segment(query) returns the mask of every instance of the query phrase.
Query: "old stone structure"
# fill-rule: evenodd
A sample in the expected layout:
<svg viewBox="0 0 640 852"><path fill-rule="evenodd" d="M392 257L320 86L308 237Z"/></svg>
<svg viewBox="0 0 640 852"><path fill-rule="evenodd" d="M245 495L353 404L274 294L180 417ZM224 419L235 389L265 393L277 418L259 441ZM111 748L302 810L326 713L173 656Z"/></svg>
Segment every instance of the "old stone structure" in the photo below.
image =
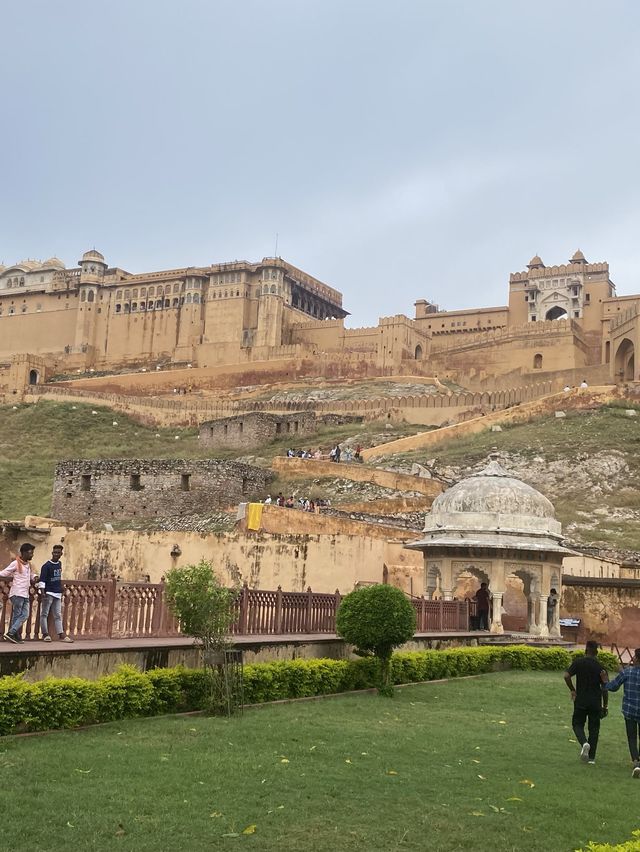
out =
<svg viewBox="0 0 640 852"><path fill-rule="evenodd" d="M503 600L509 579L514 577L520 579L527 602L529 632L541 636L560 635L558 619L559 607L555 608L555 617L549 629L547 618L547 603L551 588L561 593L562 558L572 552L562 546L561 524L555 519L553 505L546 497L527 484L510 475L493 456L488 466L480 472L460 481L435 499L426 518L423 538L406 546L424 553L427 596L438 590L445 599L451 599L462 577L474 577L489 584L492 597L491 633L503 633L502 616Z"/></svg>
<svg viewBox="0 0 640 852"><path fill-rule="evenodd" d="M199 436L202 445L223 449L253 449L288 435L295 436L314 433L316 429L316 414L311 411L301 411L290 414L278 415L260 412L248 412L243 415L205 422L200 425Z"/></svg>
<svg viewBox="0 0 640 852"><path fill-rule="evenodd" d="M60 462L56 466L52 507L52 515L65 523L80 524L90 521L106 521L195 513L201 514L216 508L225 508L249 500L263 497L273 476L268 470L238 462L210 459L206 460L73 460Z"/></svg>
<svg viewBox="0 0 640 852"><path fill-rule="evenodd" d="M414 319L401 314L380 319L376 327L345 328L341 293L280 258L266 258L256 263L241 261L134 274L108 264L101 253L91 249L70 270L56 257L43 262L28 260L0 270L0 374L0 384L41 382L46 371L54 373L118 369L126 366L191 364L198 368L233 368L253 364L271 364L276 372L285 364L302 364L308 374L374 375L399 374L513 377L515 388L525 376L540 382L560 372L602 369L589 377L632 381L639 377L633 353L640 342L640 295L617 297L607 263L591 263L577 250L568 263L547 267L536 254L524 271L510 274L508 305L443 312L423 298L416 301ZM41 367L7 379L10 357L29 354L44 359Z"/></svg>

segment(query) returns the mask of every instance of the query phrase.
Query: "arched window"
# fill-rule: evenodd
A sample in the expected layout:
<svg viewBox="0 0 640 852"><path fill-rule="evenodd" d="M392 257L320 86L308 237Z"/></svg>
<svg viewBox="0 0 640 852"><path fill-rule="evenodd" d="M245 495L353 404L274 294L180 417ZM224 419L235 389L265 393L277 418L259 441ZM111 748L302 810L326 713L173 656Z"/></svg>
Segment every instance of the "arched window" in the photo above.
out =
<svg viewBox="0 0 640 852"><path fill-rule="evenodd" d="M141 301L139 306L139 310L143 312L146 308L146 303L145 301Z"/></svg>
<svg viewBox="0 0 640 852"><path fill-rule="evenodd" d="M186 302L187 304L191 304L192 302L192 294L190 291L186 296Z"/></svg>
<svg viewBox="0 0 640 852"><path fill-rule="evenodd" d="M148 295L149 297L153 296L155 292L154 287L149 287L148 291Z"/></svg>
<svg viewBox="0 0 640 852"><path fill-rule="evenodd" d="M37 370L33 369L31 369L29 375L29 385L34 385L38 384L39 378L39 374Z"/></svg>
<svg viewBox="0 0 640 852"><path fill-rule="evenodd" d="M542 354L539 354L539 353L534 355L533 366L534 369L542 369L543 362L543 358Z"/></svg>
<svg viewBox="0 0 640 852"><path fill-rule="evenodd" d="M422 347L418 344L415 348L415 359L418 360L422 359L423 353Z"/></svg>
<svg viewBox="0 0 640 852"><path fill-rule="evenodd" d="M122 306L120 305L122 304L117 303L115 306L115 312L116 314L121 313Z"/></svg>
<svg viewBox="0 0 640 852"><path fill-rule="evenodd" d="M156 301L155 305L156 309L161 309L163 306L163 300L161 299L156 299Z"/></svg>
<svg viewBox="0 0 640 852"><path fill-rule="evenodd" d="M122 299L122 290L118 290L116 294L116 298L118 301Z"/></svg>
<svg viewBox="0 0 640 852"><path fill-rule="evenodd" d="M131 305L131 312L133 312L137 311L138 307L138 306L137 302L132 302Z"/></svg>
<svg viewBox="0 0 640 852"><path fill-rule="evenodd" d="M138 297L138 291L137 289L133 289L132 293L132 297L133 299L137 299Z"/></svg>
<svg viewBox="0 0 640 852"><path fill-rule="evenodd" d="M165 308L169 308L170 306L170 299L165 299L164 302L164 306Z"/></svg>
<svg viewBox="0 0 640 852"><path fill-rule="evenodd" d="M173 293L179 293L180 287L179 283L175 283L173 286Z"/></svg>
<svg viewBox="0 0 640 852"><path fill-rule="evenodd" d="M142 298L146 298L146 287L145 289L144 287L140 289L140 297Z"/></svg>
<svg viewBox="0 0 640 852"><path fill-rule="evenodd" d="M199 304L200 302L200 294L198 293L194 293L193 296L193 303L195 304Z"/></svg>
<svg viewBox="0 0 640 852"><path fill-rule="evenodd" d="M80 300L81 302L85 302L86 298L86 292L83 290L81 293Z"/></svg>
<svg viewBox="0 0 640 852"><path fill-rule="evenodd" d="M124 296L125 300L130 300L131 296L130 290L125 290L124 292Z"/></svg>
<svg viewBox="0 0 640 852"><path fill-rule="evenodd" d="M271 285L271 293L274 294L277 292L276 285Z"/></svg>
<svg viewBox="0 0 640 852"><path fill-rule="evenodd" d="M124 312L125 314L129 314L130 312L130 307L129 303L125 303L124 308Z"/></svg>
<svg viewBox="0 0 640 852"><path fill-rule="evenodd" d="M172 307L177 307L179 304L179 298L173 298L172 303Z"/></svg>
<svg viewBox="0 0 640 852"><path fill-rule="evenodd" d="M87 301L90 302L94 302L95 298L95 294L93 290L89 290L87 296Z"/></svg>

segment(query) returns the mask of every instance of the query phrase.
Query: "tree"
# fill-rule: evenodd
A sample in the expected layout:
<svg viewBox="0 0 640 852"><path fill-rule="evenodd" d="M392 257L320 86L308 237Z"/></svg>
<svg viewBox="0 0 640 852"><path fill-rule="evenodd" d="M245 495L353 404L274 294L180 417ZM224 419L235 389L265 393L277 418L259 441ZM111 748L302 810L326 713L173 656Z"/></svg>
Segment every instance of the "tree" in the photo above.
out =
<svg viewBox="0 0 640 852"><path fill-rule="evenodd" d="M373 655L378 658L380 667L379 694L389 696L393 695L390 666L393 649L411 639L415 635L416 623L415 613L412 605L401 590L389 585L377 584L358 589L345 596L338 610L336 621L337 634L356 647L356 652L365 655Z"/></svg>
<svg viewBox="0 0 640 852"><path fill-rule="evenodd" d="M234 684L230 682L226 672L224 651L231 646L230 629L236 616L234 606L238 591L222 586L215 575L212 563L205 559L196 565L169 569L165 579L165 597L169 606L180 622L182 632L196 638L200 643L202 661L209 685L209 711L218 712L224 707L231 711Z"/></svg>

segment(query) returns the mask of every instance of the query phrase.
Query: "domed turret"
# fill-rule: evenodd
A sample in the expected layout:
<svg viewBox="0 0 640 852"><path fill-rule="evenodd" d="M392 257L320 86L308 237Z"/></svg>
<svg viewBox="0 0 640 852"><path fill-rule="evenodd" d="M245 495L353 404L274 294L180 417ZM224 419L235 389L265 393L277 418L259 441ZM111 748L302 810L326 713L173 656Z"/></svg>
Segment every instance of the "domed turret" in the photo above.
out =
<svg viewBox="0 0 640 852"><path fill-rule="evenodd" d="M578 249L571 258L569 262L576 264L586 264L587 262L584 255L580 249Z"/></svg>
<svg viewBox="0 0 640 852"><path fill-rule="evenodd" d="M540 256L536 254L529 262L528 267L530 270L533 269L544 268L544 264Z"/></svg>
<svg viewBox="0 0 640 852"><path fill-rule="evenodd" d="M64 270L65 266L64 262L57 257L53 256L42 263L42 269L53 269Z"/></svg>
<svg viewBox="0 0 640 852"><path fill-rule="evenodd" d="M556 519L553 505L543 494L505 470L493 454L489 463L483 470L460 481L435 499L425 521L423 544L446 546L469 545L536 550L563 550L559 543L562 539L561 525Z"/></svg>

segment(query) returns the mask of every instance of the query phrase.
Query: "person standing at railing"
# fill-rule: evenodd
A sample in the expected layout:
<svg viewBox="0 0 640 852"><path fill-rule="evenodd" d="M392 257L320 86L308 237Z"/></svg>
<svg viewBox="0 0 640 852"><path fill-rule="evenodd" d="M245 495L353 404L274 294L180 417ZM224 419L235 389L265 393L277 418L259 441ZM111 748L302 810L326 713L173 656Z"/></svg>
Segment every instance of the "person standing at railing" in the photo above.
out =
<svg viewBox="0 0 640 852"><path fill-rule="evenodd" d="M38 588L43 591L40 613L40 628L44 642L51 642L52 640L48 632L48 617L51 610L53 610L55 629L60 640L67 643L74 641L64 633L62 622L62 596L63 592L62 581L62 564L61 559L63 551L62 545L55 545L52 550L52 557L41 568Z"/></svg>
<svg viewBox="0 0 640 852"><path fill-rule="evenodd" d="M477 606L478 628L480 630L489 630L489 621L490 603L491 597L487 582L482 582L480 587L477 591L474 598Z"/></svg>
<svg viewBox="0 0 640 852"><path fill-rule="evenodd" d="M4 639L17 644L22 644L24 640L19 636L22 626L29 616L29 593L31 583L36 580L36 576L33 572L31 565L35 547L27 542L20 545L19 556L4 569L0 573L0 577L13 577L9 593L9 597L12 607L11 622L8 630L4 635Z"/></svg>

